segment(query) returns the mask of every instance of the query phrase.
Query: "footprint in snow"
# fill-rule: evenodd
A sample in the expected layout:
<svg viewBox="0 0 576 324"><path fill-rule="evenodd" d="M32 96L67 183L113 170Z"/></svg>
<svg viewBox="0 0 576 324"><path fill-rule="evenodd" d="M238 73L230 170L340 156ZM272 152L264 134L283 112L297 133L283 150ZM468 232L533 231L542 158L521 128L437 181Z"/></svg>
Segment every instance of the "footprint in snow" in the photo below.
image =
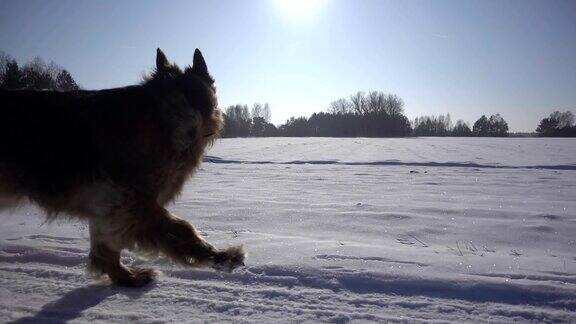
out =
<svg viewBox="0 0 576 324"><path fill-rule="evenodd" d="M409 239L410 238L397 237L396 240L398 243L406 245L413 245L416 243Z"/></svg>
<svg viewBox="0 0 576 324"><path fill-rule="evenodd" d="M401 244L408 245L414 245L417 243L418 243L423 247L428 247L430 246L426 243L422 241L415 236L411 236L403 237L400 236L396 238L396 241Z"/></svg>

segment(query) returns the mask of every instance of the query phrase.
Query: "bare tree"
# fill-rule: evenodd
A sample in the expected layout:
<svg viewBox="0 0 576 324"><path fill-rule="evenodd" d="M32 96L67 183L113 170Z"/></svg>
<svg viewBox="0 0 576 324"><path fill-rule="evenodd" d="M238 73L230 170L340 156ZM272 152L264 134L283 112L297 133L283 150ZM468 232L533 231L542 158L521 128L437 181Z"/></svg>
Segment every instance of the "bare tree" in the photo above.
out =
<svg viewBox="0 0 576 324"><path fill-rule="evenodd" d="M26 64L22 69L24 82L27 88L32 89L40 90L47 89L56 89L55 80L57 75L58 74L54 75L56 68L55 64L48 65L39 57L35 57L32 61Z"/></svg>
<svg viewBox="0 0 576 324"><path fill-rule="evenodd" d="M386 111L389 115L394 116L402 115L404 112L404 102L399 96L395 94L388 94L385 100L386 104Z"/></svg>
<svg viewBox="0 0 576 324"><path fill-rule="evenodd" d="M449 114L445 115L433 116L424 116L415 118L413 123L414 135L419 136L449 136L451 129L451 119Z"/></svg>
<svg viewBox="0 0 576 324"><path fill-rule="evenodd" d="M328 109L328 112L332 114L344 114L352 112L352 105L350 101L344 98L341 98L330 103L330 105Z"/></svg>
<svg viewBox="0 0 576 324"><path fill-rule="evenodd" d="M376 112L386 112L386 95L383 93L379 91L370 91L365 99L366 111L371 113Z"/></svg>
<svg viewBox="0 0 576 324"><path fill-rule="evenodd" d="M262 105L259 103L254 103L251 110L251 118L263 117L262 116Z"/></svg>
<svg viewBox="0 0 576 324"><path fill-rule="evenodd" d="M250 117L250 115L248 111L248 106L246 105L236 104L238 105L229 106L226 110L226 114L230 119L240 121L249 121Z"/></svg>
<svg viewBox="0 0 576 324"><path fill-rule="evenodd" d="M353 112L354 112L359 115L363 115L367 112L366 101L365 93L361 91L359 91L354 94L350 96L350 100L352 107Z"/></svg>
<svg viewBox="0 0 576 324"><path fill-rule="evenodd" d="M447 115L439 115L438 117L438 121L441 126L439 127L441 127L443 131L447 132L452 129L452 125L451 118L449 113L445 114Z"/></svg>
<svg viewBox="0 0 576 324"><path fill-rule="evenodd" d="M271 112L270 107L268 103L265 103L263 108L262 109L262 116L267 123L270 123L271 117Z"/></svg>

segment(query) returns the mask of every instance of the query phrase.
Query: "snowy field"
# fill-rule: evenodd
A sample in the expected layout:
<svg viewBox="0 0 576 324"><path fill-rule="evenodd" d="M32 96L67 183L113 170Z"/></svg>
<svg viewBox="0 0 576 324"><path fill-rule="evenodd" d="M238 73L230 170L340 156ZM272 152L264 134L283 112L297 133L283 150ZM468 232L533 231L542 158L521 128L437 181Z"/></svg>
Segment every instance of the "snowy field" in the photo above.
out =
<svg viewBox="0 0 576 324"><path fill-rule="evenodd" d="M230 274L179 268L162 259L148 261L127 253L124 262L155 265L164 272L158 281L143 289L118 288L89 277L84 271L89 243L86 225L77 223L45 224L40 212L30 206L0 213L0 322L170 322L390 322L576 322L576 140L527 138L507 139L454 138L349 139L303 138L277 138L269 139L225 139L217 142L179 200L169 209L194 223L210 242L220 247L243 243L249 254L245 268Z"/></svg>

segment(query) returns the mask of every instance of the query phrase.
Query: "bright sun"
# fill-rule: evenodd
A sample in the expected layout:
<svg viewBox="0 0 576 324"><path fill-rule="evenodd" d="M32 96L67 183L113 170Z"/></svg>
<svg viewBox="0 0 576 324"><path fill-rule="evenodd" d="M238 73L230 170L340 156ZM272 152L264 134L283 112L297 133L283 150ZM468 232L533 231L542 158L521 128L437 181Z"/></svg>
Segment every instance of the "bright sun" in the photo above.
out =
<svg viewBox="0 0 576 324"><path fill-rule="evenodd" d="M287 14L292 15L299 15L310 14L316 12L322 4L323 0L277 0L282 11Z"/></svg>

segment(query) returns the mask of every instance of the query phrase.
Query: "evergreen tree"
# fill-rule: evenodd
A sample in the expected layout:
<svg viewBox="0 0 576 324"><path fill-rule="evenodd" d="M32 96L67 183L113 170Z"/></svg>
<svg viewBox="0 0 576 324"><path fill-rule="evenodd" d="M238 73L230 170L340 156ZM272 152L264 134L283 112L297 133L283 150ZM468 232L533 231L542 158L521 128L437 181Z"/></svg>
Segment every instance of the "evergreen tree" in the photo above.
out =
<svg viewBox="0 0 576 324"><path fill-rule="evenodd" d="M489 120L489 127L488 136L499 137L503 137L508 136L508 130L509 130L507 122L498 114L494 115L492 115Z"/></svg>
<svg viewBox="0 0 576 324"><path fill-rule="evenodd" d="M22 72L19 67L17 62L15 60L11 60L11 61L7 63L1 86L2 88L9 89L19 89L24 87L23 76Z"/></svg>
<svg viewBox="0 0 576 324"><path fill-rule="evenodd" d="M458 120L452 131L452 136L463 137L472 136L472 131L468 125L467 123L466 123L462 120Z"/></svg>
<svg viewBox="0 0 576 324"><path fill-rule="evenodd" d="M574 114L570 111L563 112L555 111L547 118L542 119L539 125L536 130L538 136L549 137L576 137L576 126L574 126Z"/></svg>
<svg viewBox="0 0 576 324"><path fill-rule="evenodd" d="M46 64L41 58L37 57L20 68L17 62L5 53L0 52L0 87L11 90L24 88L36 90L52 90L65 91L78 90L79 87L69 72L54 63Z"/></svg>
<svg viewBox="0 0 576 324"><path fill-rule="evenodd" d="M56 89L60 91L68 91L79 90L79 87L68 71L64 69L62 69L58 74L56 78Z"/></svg>
<svg viewBox="0 0 576 324"><path fill-rule="evenodd" d="M473 128L473 135L475 136L479 136L483 137L488 136L489 130L489 123L488 118L484 115L483 115L474 123Z"/></svg>
<svg viewBox="0 0 576 324"><path fill-rule="evenodd" d="M536 130L539 136L546 137L556 136L558 132L559 128L558 126L559 124L558 120L557 120L553 118L546 118L542 119L539 125Z"/></svg>

